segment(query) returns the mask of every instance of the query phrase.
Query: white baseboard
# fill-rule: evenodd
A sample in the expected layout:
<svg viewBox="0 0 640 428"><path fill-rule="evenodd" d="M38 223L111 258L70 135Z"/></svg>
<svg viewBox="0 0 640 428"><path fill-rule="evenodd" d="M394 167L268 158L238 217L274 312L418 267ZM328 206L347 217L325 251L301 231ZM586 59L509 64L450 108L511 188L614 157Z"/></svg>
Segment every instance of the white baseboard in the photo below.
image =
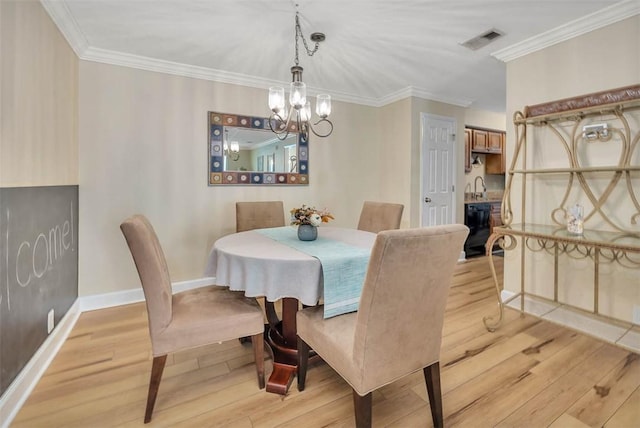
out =
<svg viewBox="0 0 640 428"><path fill-rule="evenodd" d="M0 427L4 428L8 427L56 355L68 336L80 315L80 309L79 298L74 303L51 333L43 343L0 398Z"/></svg>
<svg viewBox="0 0 640 428"><path fill-rule="evenodd" d="M82 312L122 305L143 301L145 297L141 288L81 297L77 298L69 310L25 366L0 398L0 428L8 428L22 406L29 396L67 338ZM215 284L215 277L206 277L198 279L178 282L172 284L173 294L183 291Z"/></svg>
<svg viewBox="0 0 640 428"><path fill-rule="evenodd" d="M83 312L134 303L144 301L144 296L142 288L138 288L101 294L80 297L80 310ZM172 284L172 289L174 294L183 291L210 285L215 284L215 277L205 277L197 279L178 282Z"/></svg>
<svg viewBox="0 0 640 428"><path fill-rule="evenodd" d="M517 294L516 292L508 290L503 289L501 292L501 299L503 302L513 296Z"/></svg>

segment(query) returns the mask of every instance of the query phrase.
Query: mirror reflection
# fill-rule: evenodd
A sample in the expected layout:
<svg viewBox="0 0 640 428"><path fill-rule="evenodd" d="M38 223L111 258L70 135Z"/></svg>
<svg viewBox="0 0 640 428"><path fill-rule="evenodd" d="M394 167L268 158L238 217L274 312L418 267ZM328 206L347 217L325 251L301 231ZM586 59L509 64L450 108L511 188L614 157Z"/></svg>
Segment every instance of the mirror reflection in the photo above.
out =
<svg viewBox="0 0 640 428"><path fill-rule="evenodd" d="M298 173L297 154L297 134L290 135L287 139L281 141L271 132L267 130L259 130L225 126L223 143L224 155L223 171L242 171Z"/></svg>
<svg viewBox="0 0 640 428"><path fill-rule="evenodd" d="M262 185L304 185L308 184L308 141L297 132L294 125L290 126L288 139L280 140L270 129L268 118L253 117L214 112L209 112L208 126L209 130L209 185L243 184Z"/></svg>

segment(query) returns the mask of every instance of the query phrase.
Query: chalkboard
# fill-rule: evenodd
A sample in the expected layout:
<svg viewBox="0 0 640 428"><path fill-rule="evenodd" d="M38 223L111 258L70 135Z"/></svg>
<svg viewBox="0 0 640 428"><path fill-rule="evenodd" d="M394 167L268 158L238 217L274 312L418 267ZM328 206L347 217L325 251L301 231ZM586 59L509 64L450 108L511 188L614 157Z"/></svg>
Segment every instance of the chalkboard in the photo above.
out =
<svg viewBox="0 0 640 428"><path fill-rule="evenodd" d="M4 393L22 369L48 336L48 314L53 308L55 325L64 316L78 296L78 186L52 186L44 187L0 188L0 395Z"/></svg>

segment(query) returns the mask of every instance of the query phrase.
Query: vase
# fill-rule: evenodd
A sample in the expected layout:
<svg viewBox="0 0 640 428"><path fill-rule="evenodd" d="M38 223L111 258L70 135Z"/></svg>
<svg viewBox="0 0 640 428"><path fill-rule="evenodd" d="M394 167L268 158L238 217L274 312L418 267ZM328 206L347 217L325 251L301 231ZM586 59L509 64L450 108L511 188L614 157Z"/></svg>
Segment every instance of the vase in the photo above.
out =
<svg viewBox="0 0 640 428"><path fill-rule="evenodd" d="M316 240L317 236L317 227L307 224L303 224L298 226L297 234L300 241L311 241Z"/></svg>

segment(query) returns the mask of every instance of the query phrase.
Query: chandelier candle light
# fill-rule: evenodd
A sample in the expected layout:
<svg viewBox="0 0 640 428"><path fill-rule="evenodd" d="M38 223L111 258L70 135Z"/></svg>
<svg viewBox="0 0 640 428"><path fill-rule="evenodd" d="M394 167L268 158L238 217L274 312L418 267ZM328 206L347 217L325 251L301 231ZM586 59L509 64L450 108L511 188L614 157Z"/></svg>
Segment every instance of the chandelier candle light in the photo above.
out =
<svg viewBox="0 0 640 428"><path fill-rule="evenodd" d="M224 150L224 154L228 156L232 161L238 161L240 156L239 152L240 150L238 141L229 141L228 130L225 129L225 136L223 148Z"/></svg>
<svg viewBox="0 0 640 428"><path fill-rule="evenodd" d="M295 65L291 67L292 81L290 85L289 104L289 110L286 109L284 87L270 87L269 92L269 107L272 112L269 119L270 128L280 140L286 139L290 132L299 132L304 140L308 142L309 130L319 137L327 137L333 132L333 123L327 119L331 112L331 97L327 94L318 94L316 102L316 113L320 119L312 125L311 120L311 107L306 94L306 85L302 80L303 69L299 64L299 39L301 39L308 56L312 56L319 49L319 43L325 40L325 33L311 33L310 38L315 44L314 48L310 50L300 27L298 11L296 9L295 22ZM320 125L324 127L329 126L328 132L317 131L312 127Z"/></svg>

